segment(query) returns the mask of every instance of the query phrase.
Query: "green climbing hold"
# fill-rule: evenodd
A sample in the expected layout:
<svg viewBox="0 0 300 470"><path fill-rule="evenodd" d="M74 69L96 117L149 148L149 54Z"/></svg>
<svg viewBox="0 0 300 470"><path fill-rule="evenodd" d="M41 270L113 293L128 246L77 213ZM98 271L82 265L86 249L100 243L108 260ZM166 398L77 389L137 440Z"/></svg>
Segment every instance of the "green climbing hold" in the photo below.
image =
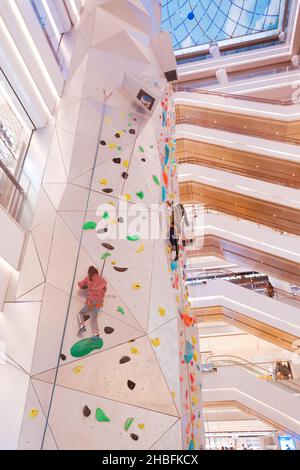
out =
<svg viewBox="0 0 300 470"><path fill-rule="evenodd" d="M107 211L105 212L104 213L102 216L103 219L108 219L109 218L109 214Z"/></svg>
<svg viewBox="0 0 300 470"><path fill-rule="evenodd" d="M127 240L130 241L138 241L140 239L139 235L133 235L131 236L127 236Z"/></svg>
<svg viewBox="0 0 300 470"><path fill-rule="evenodd" d="M96 411L95 416L97 421L100 422L110 422L110 419L109 419L101 408L97 408Z"/></svg>
<svg viewBox="0 0 300 470"><path fill-rule="evenodd" d="M143 198L144 200L144 195L143 191L139 191L141 192L136 193L137 197L142 200Z"/></svg>
<svg viewBox="0 0 300 470"><path fill-rule="evenodd" d="M92 221L88 221L90 222L86 222L83 226L84 231L85 230L89 230L94 229L97 227L97 223Z"/></svg>
<svg viewBox="0 0 300 470"><path fill-rule="evenodd" d="M153 175L153 181L156 183L154 184L160 185L160 182L156 175Z"/></svg>
<svg viewBox="0 0 300 470"><path fill-rule="evenodd" d="M134 422L134 418L128 418L125 423L124 426L124 430L127 431L128 431L133 422Z"/></svg>
<svg viewBox="0 0 300 470"><path fill-rule="evenodd" d="M77 358L86 356L94 350L101 349L103 346L103 340L100 338L94 339L90 338L86 338L74 344L71 348L70 353L72 357L76 357Z"/></svg>
<svg viewBox="0 0 300 470"><path fill-rule="evenodd" d="M113 255L112 254L108 252L106 252L101 256L101 260L105 260L109 257Z"/></svg>
<svg viewBox="0 0 300 470"><path fill-rule="evenodd" d="M143 153L144 153L144 148L141 146L139 146L139 151Z"/></svg>
<svg viewBox="0 0 300 470"><path fill-rule="evenodd" d="M117 309L117 311L123 315L125 315L125 312L123 308L119 306Z"/></svg>

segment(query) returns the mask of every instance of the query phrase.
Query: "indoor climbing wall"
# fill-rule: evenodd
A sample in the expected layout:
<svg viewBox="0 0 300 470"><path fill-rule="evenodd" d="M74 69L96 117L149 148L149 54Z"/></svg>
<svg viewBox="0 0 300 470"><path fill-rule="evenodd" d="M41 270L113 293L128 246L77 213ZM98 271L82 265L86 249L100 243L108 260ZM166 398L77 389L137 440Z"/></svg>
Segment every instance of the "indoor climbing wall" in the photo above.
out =
<svg viewBox="0 0 300 470"><path fill-rule="evenodd" d="M74 48L69 77L48 141L48 157L39 198L19 283L19 295L26 297L26 302L39 302L41 307L35 326L36 332L30 367L30 377L19 445L23 449L196 449L202 445L201 391L196 322L190 313L187 292L184 286L184 251L181 243L179 260L175 261L167 239L170 213L167 203L178 203L178 197L175 154L173 102L151 41L159 33L160 16L150 0L87 0L82 20L73 38ZM89 320L86 332L78 336L78 313L86 301L85 291L79 289L77 283L85 277L90 265L96 266L107 282L107 291L99 319L100 338L95 341ZM124 75L129 72L157 97L151 113L140 107L124 87ZM162 221L166 223L166 232L161 230Z"/></svg>

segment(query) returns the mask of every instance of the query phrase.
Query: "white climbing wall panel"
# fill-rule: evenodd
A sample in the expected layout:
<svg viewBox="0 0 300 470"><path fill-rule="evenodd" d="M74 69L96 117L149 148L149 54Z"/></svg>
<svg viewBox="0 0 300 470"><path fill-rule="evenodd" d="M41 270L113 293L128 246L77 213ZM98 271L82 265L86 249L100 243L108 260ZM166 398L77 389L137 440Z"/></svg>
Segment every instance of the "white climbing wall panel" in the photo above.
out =
<svg viewBox="0 0 300 470"><path fill-rule="evenodd" d="M152 237L149 227L155 232L157 221L151 210L153 204L166 208L166 201L178 201L172 99L151 42L151 36L158 33L160 27L149 0L86 0L86 5L79 25L74 33L74 48L68 81L57 113L43 181L18 287L18 297L26 295L27 316L36 333L36 339L23 365L26 370L15 374L25 374L29 383L19 447L25 449L198 449L201 444L201 396L195 322L190 315L186 293L182 283L184 256L182 246L179 262L175 264L166 239ZM103 308L99 316L100 341L91 340L92 331L88 322L86 332L79 338L77 314L86 300L76 283L84 277L90 264L96 266L109 283ZM129 72L133 76L146 78L145 86L151 84L159 98L151 115L137 106L122 86L124 75ZM132 212L141 208L138 224L134 224Z"/></svg>

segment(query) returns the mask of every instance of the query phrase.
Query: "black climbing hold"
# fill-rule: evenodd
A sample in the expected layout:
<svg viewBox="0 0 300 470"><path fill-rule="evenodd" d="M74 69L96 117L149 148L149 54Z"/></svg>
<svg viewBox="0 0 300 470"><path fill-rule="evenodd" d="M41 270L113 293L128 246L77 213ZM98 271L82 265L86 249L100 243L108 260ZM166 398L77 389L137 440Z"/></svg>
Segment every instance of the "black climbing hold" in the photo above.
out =
<svg viewBox="0 0 300 470"><path fill-rule="evenodd" d="M129 269L128 268L116 267L115 266L113 267L115 271L120 272L125 272Z"/></svg>
<svg viewBox="0 0 300 470"><path fill-rule="evenodd" d="M65 361L66 360L66 356L62 353L60 356L61 360Z"/></svg>
<svg viewBox="0 0 300 470"><path fill-rule="evenodd" d="M117 164L120 164L121 162L121 158L116 157L115 159L114 157L112 161Z"/></svg>
<svg viewBox="0 0 300 470"><path fill-rule="evenodd" d="M135 135L136 132L135 129L130 129L129 132L130 134Z"/></svg>
<svg viewBox="0 0 300 470"><path fill-rule="evenodd" d="M114 251L114 247L111 245L107 243L102 243L102 246L108 250L112 251L113 249Z"/></svg>
<svg viewBox="0 0 300 470"><path fill-rule="evenodd" d="M124 364L132 360L131 359L131 358L127 356L123 356L120 360L119 362L120 364Z"/></svg>
<svg viewBox="0 0 300 470"><path fill-rule="evenodd" d="M116 138L120 138L122 136L118 133L116 133L115 136Z"/></svg>
<svg viewBox="0 0 300 470"><path fill-rule="evenodd" d="M105 327L104 330L105 333L108 334L112 334L114 332L114 328L110 327Z"/></svg>
<svg viewBox="0 0 300 470"><path fill-rule="evenodd" d="M142 158L141 161L146 162L146 159L144 158Z"/></svg>
<svg viewBox="0 0 300 470"><path fill-rule="evenodd" d="M130 380L128 380L127 383L129 389L132 390L135 388L136 384Z"/></svg>
<svg viewBox="0 0 300 470"><path fill-rule="evenodd" d="M123 172L122 174L122 178L125 179L127 179L129 175L128 174L127 172Z"/></svg>
<svg viewBox="0 0 300 470"><path fill-rule="evenodd" d="M103 189L103 192L107 194L109 194L113 192L113 189L111 188L107 188Z"/></svg>
<svg viewBox="0 0 300 470"><path fill-rule="evenodd" d="M124 221L125 220L121 217L119 217L118 220L119 223L123 223Z"/></svg>
<svg viewBox="0 0 300 470"><path fill-rule="evenodd" d="M138 441L139 437L139 436L133 433L131 433L130 436L134 441Z"/></svg>
<svg viewBox="0 0 300 470"><path fill-rule="evenodd" d="M101 145L105 146L106 145L106 141L102 140L100 142Z"/></svg>
<svg viewBox="0 0 300 470"><path fill-rule="evenodd" d="M83 414L86 418L87 417L91 415L91 411L88 406L85 405L83 408Z"/></svg>
<svg viewBox="0 0 300 470"><path fill-rule="evenodd" d="M97 232L95 233L101 234L102 233L106 233L108 230L108 228L104 228L97 230Z"/></svg>

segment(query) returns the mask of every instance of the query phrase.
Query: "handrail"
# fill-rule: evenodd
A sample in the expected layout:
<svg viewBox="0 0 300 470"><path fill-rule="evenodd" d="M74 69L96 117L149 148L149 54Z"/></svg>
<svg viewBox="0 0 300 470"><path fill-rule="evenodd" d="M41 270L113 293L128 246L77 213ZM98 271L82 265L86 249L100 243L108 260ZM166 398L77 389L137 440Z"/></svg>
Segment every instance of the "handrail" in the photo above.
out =
<svg viewBox="0 0 300 470"><path fill-rule="evenodd" d="M224 98L232 98L247 101L257 102L266 104L279 105L288 105L288 106L292 105L297 104L294 100L286 100L280 99L278 100L259 97L255 97L247 95L242 95L231 93L225 93L213 90L206 90L199 88L182 86L176 83L173 87L173 92L186 92L195 93L203 95L214 96L218 96Z"/></svg>
<svg viewBox="0 0 300 470"><path fill-rule="evenodd" d="M3 206L13 218L17 221L19 221L19 217L26 197L26 194L23 188L10 171L0 159L0 168L6 176L12 185L11 188L4 187L4 192L2 195L0 191L0 202Z"/></svg>
<svg viewBox="0 0 300 470"><path fill-rule="evenodd" d="M18 190L21 194L24 194L24 191L20 184L18 182L10 171L5 165L1 159L0 162L0 169L3 171L13 184Z"/></svg>
<svg viewBox="0 0 300 470"><path fill-rule="evenodd" d="M239 220L247 220L255 223L261 226L267 227L281 233L287 233L298 236L300 235L300 221L287 219L284 217L273 217L272 224L267 224L264 216L267 217L271 215L260 212L263 217L261 218L256 215L243 214L239 215L238 213L231 210L226 207L225 208L221 205L224 201L214 198L215 201L220 202L220 205L210 204L204 204L198 203L202 210L208 213L211 211L228 215L236 218ZM297 231L291 232L285 223L293 222L296 226ZM255 212L250 208L246 208L240 205L236 207L240 209L245 209L251 212ZM282 218L282 225L274 221ZM187 204L196 204L192 201L188 201Z"/></svg>
<svg viewBox="0 0 300 470"><path fill-rule="evenodd" d="M214 367L224 367L237 366L247 370L259 376L264 378L268 377L270 382L276 385L286 389L293 393L300 393L300 385L292 381L288 380L284 381L274 380L270 371L254 364L244 359L237 356L231 355L211 355L206 358L206 364L210 364ZM228 358L230 359L223 359Z"/></svg>
<svg viewBox="0 0 300 470"><path fill-rule="evenodd" d="M300 303L300 295L295 294L273 286L274 293L274 297L268 296L267 292L263 292L255 289L255 282L248 281L250 282L238 285L249 290L253 290L260 295L264 295L290 305L299 307ZM235 280L240 280L240 274L231 271L224 268L215 270L216 276L215 274L214 280L218 279L218 275L223 274L228 275L236 279ZM197 283L202 277L203 281L212 279L208 279L208 273L203 273L202 270L197 277L192 279L193 283ZM224 281L234 283L234 280L226 280ZM190 269L186 269L187 273Z"/></svg>
<svg viewBox="0 0 300 470"><path fill-rule="evenodd" d="M190 124L200 126L202 127L215 129L223 131L230 132L242 135L249 135L254 137L263 138L276 141L285 142L294 145L299 145L300 139L295 139L278 134L278 135L258 130L258 129L254 131L250 129L238 129L234 127L230 126L219 125L217 122L213 122L209 121L199 118L192 117L188 115L176 115L176 124Z"/></svg>
<svg viewBox="0 0 300 470"><path fill-rule="evenodd" d="M300 178L293 173L280 171L273 171L272 168L265 168L262 166L252 165L247 161L241 163L230 160L224 161L219 159L213 155L204 155L197 152L184 150L176 152L178 162L181 164L200 164L210 168L211 166L210 162L205 159L207 158L213 160L214 168L228 171L228 172L273 183L294 188L300 188ZM230 163L230 168L227 167Z"/></svg>

